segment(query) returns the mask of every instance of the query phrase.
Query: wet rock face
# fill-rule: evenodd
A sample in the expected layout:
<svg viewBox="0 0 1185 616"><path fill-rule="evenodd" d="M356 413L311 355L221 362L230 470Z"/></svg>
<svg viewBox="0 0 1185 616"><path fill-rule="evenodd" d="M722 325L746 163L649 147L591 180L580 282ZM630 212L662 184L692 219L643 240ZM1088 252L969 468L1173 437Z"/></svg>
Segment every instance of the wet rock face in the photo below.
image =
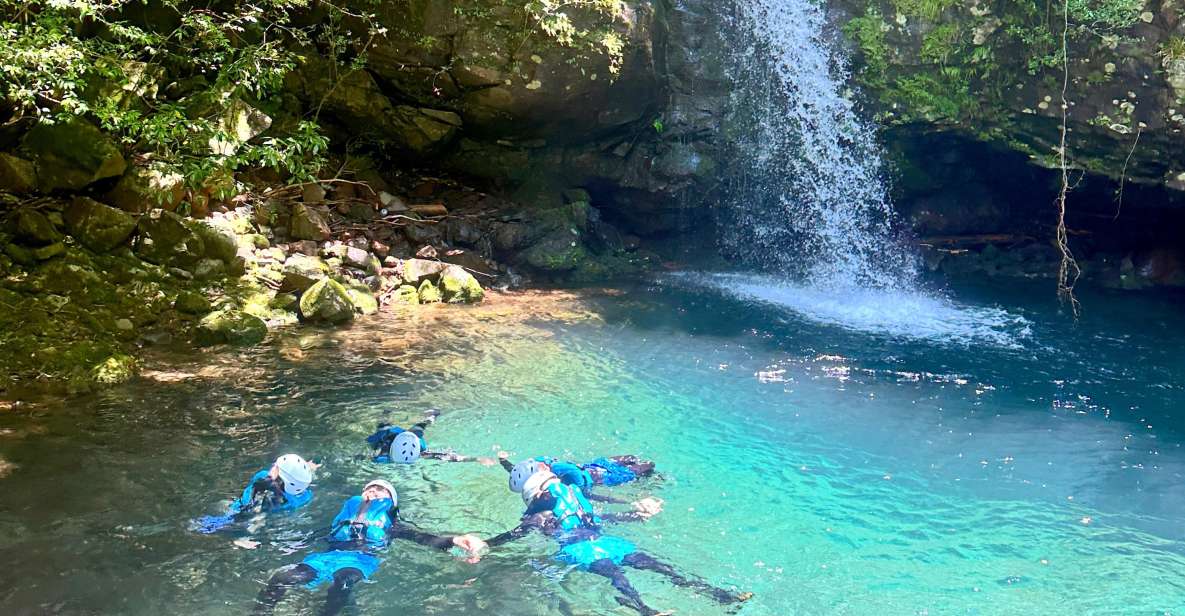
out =
<svg viewBox="0 0 1185 616"><path fill-rule="evenodd" d="M1050 20L1044 10L1025 4L1004 4L965 0L932 4L861 0L831 0L828 5L833 8L857 58L856 82L862 87L865 101L884 125L959 133L1025 155L1037 166L1056 167L1061 118L1061 20ZM1125 173L1127 180L1185 190L1185 144L1180 137L1185 125L1185 80L1185 26L1174 3L1070 3L1067 117L1070 132L1067 151L1071 166L1115 180Z"/></svg>

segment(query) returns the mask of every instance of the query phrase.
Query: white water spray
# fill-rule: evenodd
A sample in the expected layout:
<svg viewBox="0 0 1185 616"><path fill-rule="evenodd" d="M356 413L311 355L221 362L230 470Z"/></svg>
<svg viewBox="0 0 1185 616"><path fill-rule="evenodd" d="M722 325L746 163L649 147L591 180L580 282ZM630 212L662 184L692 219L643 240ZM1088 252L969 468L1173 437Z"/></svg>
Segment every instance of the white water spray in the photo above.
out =
<svg viewBox="0 0 1185 616"><path fill-rule="evenodd" d="M916 275L915 256L896 242L893 211L887 195L874 128L857 114L847 86L847 59L833 38L822 8L812 0L739 0L733 25L736 36L746 44L738 46L733 73L738 82L734 98L734 120L743 126L737 148L740 179L733 186L729 220L724 224L726 248L751 265L780 273L804 275L813 287L842 287L913 288Z"/></svg>

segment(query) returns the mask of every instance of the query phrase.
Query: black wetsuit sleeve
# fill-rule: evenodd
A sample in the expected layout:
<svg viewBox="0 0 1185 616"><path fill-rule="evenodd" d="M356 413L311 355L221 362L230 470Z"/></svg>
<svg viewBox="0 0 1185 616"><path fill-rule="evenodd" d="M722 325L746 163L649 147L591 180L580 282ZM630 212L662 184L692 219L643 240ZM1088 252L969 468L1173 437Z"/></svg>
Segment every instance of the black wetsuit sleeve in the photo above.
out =
<svg viewBox="0 0 1185 616"><path fill-rule="evenodd" d="M591 501L612 504L627 504L631 502L626 499L621 499L609 496L600 495L588 492L586 492L585 495L587 499Z"/></svg>
<svg viewBox="0 0 1185 616"><path fill-rule="evenodd" d="M441 460L448 462L467 462L477 460L475 458L446 451L423 451L420 456L427 459Z"/></svg>
<svg viewBox="0 0 1185 616"><path fill-rule="evenodd" d="M528 534L532 527L528 522L523 522L515 528L497 535L485 541L489 547L494 547L505 544L523 537Z"/></svg>
<svg viewBox="0 0 1185 616"><path fill-rule="evenodd" d="M388 529L387 534L390 539L403 539L412 541L426 546L444 550L447 550L453 547L453 536L440 536L415 529L403 523L397 523Z"/></svg>
<svg viewBox="0 0 1185 616"><path fill-rule="evenodd" d="M636 512L620 512L616 513L604 513L599 516L603 522L640 522L645 521L648 519Z"/></svg>
<svg viewBox="0 0 1185 616"><path fill-rule="evenodd" d="M509 459L503 458L499 458L499 463L507 472L511 472L514 468L514 464L509 461Z"/></svg>

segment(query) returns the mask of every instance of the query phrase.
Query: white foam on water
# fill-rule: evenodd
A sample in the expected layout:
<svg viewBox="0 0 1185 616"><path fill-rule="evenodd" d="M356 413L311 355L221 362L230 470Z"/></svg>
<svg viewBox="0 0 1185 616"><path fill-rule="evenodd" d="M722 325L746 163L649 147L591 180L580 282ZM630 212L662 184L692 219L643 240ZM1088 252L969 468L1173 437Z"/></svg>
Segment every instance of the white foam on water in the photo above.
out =
<svg viewBox="0 0 1185 616"><path fill-rule="evenodd" d="M960 304L948 298L921 291L879 288L810 286L795 283L772 276L755 274L682 272L669 276L675 281L716 290L733 297L783 308L811 321L855 331L891 337L962 346L986 344L1004 348L1022 348L1024 342L1032 338L1031 321L1001 308Z"/></svg>

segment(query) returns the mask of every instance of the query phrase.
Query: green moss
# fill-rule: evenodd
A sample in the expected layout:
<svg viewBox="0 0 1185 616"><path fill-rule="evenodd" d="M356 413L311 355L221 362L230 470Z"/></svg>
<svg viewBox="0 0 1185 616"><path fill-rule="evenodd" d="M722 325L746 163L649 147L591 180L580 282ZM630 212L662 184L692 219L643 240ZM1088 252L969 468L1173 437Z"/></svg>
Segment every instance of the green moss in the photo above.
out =
<svg viewBox="0 0 1185 616"><path fill-rule="evenodd" d="M138 368L138 363L131 355L117 354L108 358L94 367L91 372L91 376L94 381L103 384L117 384L126 382L134 376Z"/></svg>
<svg viewBox="0 0 1185 616"><path fill-rule="evenodd" d="M907 16L920 18L929 21L934 21L947 9L955 5L958 0L891 0L891 4L895 7L898 12Z"/></svg>
<svg viewBox="0 0 1185 616"><path fill-rule="evenodd" d="M1178 62L1185 61L1185 37L1179 36L1172 36L1161 43L1158 53L1162 61L1162 64L1167 67Z"/></svg>

